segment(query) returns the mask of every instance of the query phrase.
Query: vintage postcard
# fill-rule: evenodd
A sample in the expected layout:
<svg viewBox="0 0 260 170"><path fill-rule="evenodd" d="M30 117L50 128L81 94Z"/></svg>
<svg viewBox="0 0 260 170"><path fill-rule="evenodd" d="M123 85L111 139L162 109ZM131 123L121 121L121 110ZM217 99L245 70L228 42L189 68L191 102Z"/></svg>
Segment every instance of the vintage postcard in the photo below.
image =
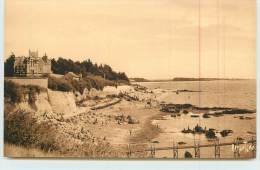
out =
<svg viewBox="0 0 260 170"><path fill-rule="evenodd" d="M4 86L4 157L28 157L103 159L248 159L256 158L256 0L251 0L62 0L5 0L5 18Z"/></svg>

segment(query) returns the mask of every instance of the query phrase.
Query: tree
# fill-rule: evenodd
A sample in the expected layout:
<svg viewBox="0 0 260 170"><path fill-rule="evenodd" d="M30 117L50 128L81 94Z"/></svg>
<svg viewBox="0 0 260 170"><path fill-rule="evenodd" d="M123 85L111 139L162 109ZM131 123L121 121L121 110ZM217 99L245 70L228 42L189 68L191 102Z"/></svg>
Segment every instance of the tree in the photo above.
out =
<svg viewBox="0 0 260 170"><path fill-rule="evenodd" d="M102 64L98 65L97 63L93 63L90 59L85 60L82 62L77 61L75 62L70 59L65 59L60 57L58 60L53 59L52 62L52 71L57 74L65 74L68 72L73 72L78 74L81 73L83 77L86 77L88 75L94 75L101 76L101 77L105 76L106 79L111 80L122 80L129 81L129 80L125 73L121 72L118 73L114 71L113 70L110 66L105 64L103 66Z"/></svg>
<svg viewBox="0 0 260 170"><path fill-rule="evenodd" d="M11 54L9 58L5 61L4 66L4 75L7 76L13 76L14 74L14 69L15 55L13 54Z"/></svg>

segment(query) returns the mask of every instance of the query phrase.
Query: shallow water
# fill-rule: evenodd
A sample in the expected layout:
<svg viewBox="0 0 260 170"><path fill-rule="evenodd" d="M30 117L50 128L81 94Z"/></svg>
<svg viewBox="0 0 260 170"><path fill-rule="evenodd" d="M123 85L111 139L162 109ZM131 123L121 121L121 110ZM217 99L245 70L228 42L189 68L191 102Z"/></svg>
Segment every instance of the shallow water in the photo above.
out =
<svg viewBox="0 0 260 170"><path fill-rule="evenodd" d="M201 82L199 90L198 82L159 82L139 83L151 89L163 89L166 91L158 95L157 99L160 101L164 101L167 103L177 103L181 104L186 103L190 103L194 105L212 107L216 106L221 107L233 107L256 110L256 85L254 80L234 80L230 81L224 80L226 81L207 81ZM213 117L206 119L201 117L199 118L191 118L189 114L185 115L183 114L179 117L175 117L165 116L165 120L154 120L153 123L159 125L162 130L162 132L157 139L153 139L160 142L155 147L170 146L174 143L181 142L185 142L185 145L193 145L194 141L203 144L211 143L213 142L206 139L204 134L199 135L185 134L181 133L181 130L189 126L191 129L198 124L202 127L213 128L219 131L226 129L234 130L232 134L226 137L222 137L218 132L217 135L221 142L233 142L235 138L240 137L246 139L250 139L255 136L256 128L256 113L252 114L245 114L243 115L254 119L246 120L237 118L241 115L227 115L219 117ZM234 158L234 154L232 150L232 146L221 147L221 158ZM201 148L201 158L214 158L214 147L209 148ZM172 151L161 151L156 153L156 157L172 157ZM249 152L241 151L241 157L244 158L254 156ZM181 90L185 90L201 91L203 92L185 92L177 94L172 91ZM183 158L184 150L180 150L179 153L179 158ZM194 152L191 148L190 153Z"/></svg>

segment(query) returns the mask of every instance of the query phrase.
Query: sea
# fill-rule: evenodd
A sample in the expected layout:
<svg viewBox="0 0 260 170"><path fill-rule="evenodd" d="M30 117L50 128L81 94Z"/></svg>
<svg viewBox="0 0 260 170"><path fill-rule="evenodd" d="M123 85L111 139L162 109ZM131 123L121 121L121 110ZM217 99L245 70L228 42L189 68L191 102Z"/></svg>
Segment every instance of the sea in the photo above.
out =
<svg viewBox="0 0 260 170"><path fill-rule="evenodd" d="M213 81L181 81L159 82L141 82L139 84L155 91L158 90L165 91L156 98L161 102L179 104L189 103L201 107L225 107L245 109L256 110L256 80L215 80ZM171 117L170 115L164 116L164 118L159 120L153 120L152 123L157 125L160 127L161 131L160 135L151 142L154 147L180 146L211 144L217 141L207 139L204 134L197 135L189 134L185 134L181 132L184 128L194 128L198 123L201 127L212 128L219 132L223 130L232 130L233 132L229 136L223 137L218 133L217 134L220 143L233 142L238 138L248 140L256 138L256 113L239 115L226 115L218 117L213 117L205 119L201 116L197 118L190 117L191 113L188 114L175 117ZM254 152L252 152L252 145L246 144L240 147L240 155L234 154L234 146L225 146L220 148L220 159L226 159L249 158L254 158ZM215 159L215 147L200 148L200 158L211 159ZM160 151L156 152L156 157L161 158L169 158L173 157L173 151L170 150L166 151ZM178 151L178 157L183 158L186 151L194 155L195 149L183 149ZM240 119L240 116L249 117L249 119ZM176 93L177 90L187 90L184 92Z"/></svg>

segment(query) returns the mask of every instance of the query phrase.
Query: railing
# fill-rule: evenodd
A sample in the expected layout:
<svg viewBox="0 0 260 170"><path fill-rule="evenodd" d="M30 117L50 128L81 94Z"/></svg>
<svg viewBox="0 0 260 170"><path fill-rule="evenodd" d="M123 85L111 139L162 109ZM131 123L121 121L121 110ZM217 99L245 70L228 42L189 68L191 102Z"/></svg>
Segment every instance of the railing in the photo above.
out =
<svg viewBox="0 0 260 170"><path fill-rule="evenodd" d="M145 143L141 144L135 143L128 144L127 149L127 155L130 159L134 154L139 153L145 153L143 152L150 153L150 158L154 158L156 154L156 152L163 151L172 150L172 156L174 159L178 159L179 154L179 150L190 149L194 149L194 157L196 158L200 158L201 148L205 148L212 147L214 148L214 154L215 158L220 158L221 152L220 147L227 146L233 146L234 159L235 158L239 158L240 156L241 147L240 145L250 144L250 153L251 151L254 157L256 153L256 141L253 137L249 140L242 140L238 138L236 139L232 142L226 142L220 143L220 139L216 139L215 138L214 143L208 144L206 144L194 143L194 145L188 145L182 146L176 145L165 147L156 147L151 144L148 148L149 144ZM146 146L145 148L141 150L136 147L138 145Z"/></svg>

